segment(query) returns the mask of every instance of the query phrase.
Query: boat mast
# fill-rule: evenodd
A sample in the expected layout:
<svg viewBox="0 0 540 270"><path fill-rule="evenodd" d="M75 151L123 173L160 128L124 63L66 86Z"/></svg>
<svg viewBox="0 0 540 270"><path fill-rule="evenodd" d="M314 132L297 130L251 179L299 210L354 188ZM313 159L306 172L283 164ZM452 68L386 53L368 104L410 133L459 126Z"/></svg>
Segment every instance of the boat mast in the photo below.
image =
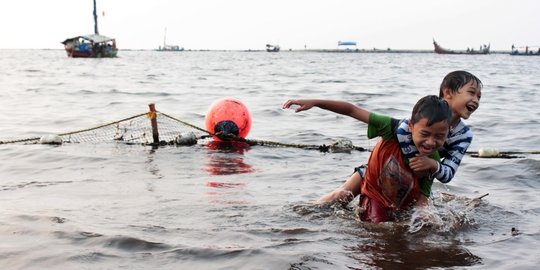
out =
<svg viewBox="0 0 540 270"><path fill-rule="evenodd" d="M94 0L93 3L93 8L94 24L94 32L97 36L99 34L98 27L97 17L96 6L96 0Z"/></svg>
<svg viewBox="0 0 540 270"><path fill-rule="evenodd" d="M165 48L166 44L166 35L167 29L165 26L164 35L163 48Z"/></svg>

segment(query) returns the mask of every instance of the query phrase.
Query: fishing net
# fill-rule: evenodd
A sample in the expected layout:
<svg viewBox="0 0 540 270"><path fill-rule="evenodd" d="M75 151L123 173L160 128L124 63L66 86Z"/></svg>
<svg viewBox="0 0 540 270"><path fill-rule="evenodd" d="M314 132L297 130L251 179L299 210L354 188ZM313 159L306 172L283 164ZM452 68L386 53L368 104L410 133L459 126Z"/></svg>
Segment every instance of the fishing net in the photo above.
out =
<svg viewBox="0 0 540 270"><path fill-rule="evenodd" d="M99 143L116 141L131 144L141 144L145 145L162 144L195 144L196 140L205 139L212 135L205 130L193 125L163 113L156 111L136 115L131 117L109 123L91 128L63 133L22 139L0 141L0 144L15 143L33 144L38 143ZM155 120L156 126L153 128L152 122ZM154 141L155 135L157 135L158 140ZM183 136L185 140L178 140ZM186 142L189 137L190 141Z"/></svg>
<svg viewBox="0 0 540 270"><path fill-rule="evenodd" d="M324 152L345 152L355 150L365 151L364 148L353 146L351 141L337 141L328 145L316 145L284 143L264 140L254 140L238 137L232 134L226 134L212 133L204 129L169 115L162 112L155 111L152 106L150 112L140 114L127 118L91 128L57 134L52 134L36 137L12 140L0 140L0 144L9 144L13 143L34 144L40 143L47 144L78 143L92 143L119 142L129 144L154 145L191 145L210 141L213 136L219 137L222 141L231 142L239 142L251 145L290 147L312 150L318 150Z"/></svg>

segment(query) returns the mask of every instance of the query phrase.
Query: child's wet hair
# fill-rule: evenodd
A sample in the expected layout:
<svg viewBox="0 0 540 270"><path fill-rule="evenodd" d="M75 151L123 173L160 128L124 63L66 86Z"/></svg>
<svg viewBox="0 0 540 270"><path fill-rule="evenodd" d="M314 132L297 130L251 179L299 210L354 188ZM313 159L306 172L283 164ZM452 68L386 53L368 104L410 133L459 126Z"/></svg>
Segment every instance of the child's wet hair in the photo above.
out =
<svg viewBox="0 0 540 270"><path fill-rule="evenodd" d="M466 71L458 70L459 71L454 71L447 74L444 78L440 86L440 90L439 97L443 98L443 89L447 88L453 93L457 92L460 88L472 81L476 83L477 86L481 89L483 85L479 78L472 74Z"/></svg>
<svg viewBox="0 0 540 270"><path fill-rule="evenodd" d="M450 126L452 113L450 108L448 104L445 100L434 95L429 95L420 99L415 105L412 112L411 121L413 125L422 119L427 117L427 125L430 126L435 123L446 121Z"/></svg>

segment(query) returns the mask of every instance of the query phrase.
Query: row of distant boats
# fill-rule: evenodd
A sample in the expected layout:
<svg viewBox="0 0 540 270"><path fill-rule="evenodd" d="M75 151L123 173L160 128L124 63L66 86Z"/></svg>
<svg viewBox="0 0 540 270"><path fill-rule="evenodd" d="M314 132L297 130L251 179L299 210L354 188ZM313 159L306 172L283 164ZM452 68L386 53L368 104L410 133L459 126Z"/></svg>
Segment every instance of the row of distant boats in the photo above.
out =
<svg viewBox="0 0 540 270"><path fill-rule="evenodd" d="M93 0L94 34L72 37L63 41L66 52L69 57L88 58L101 58L116 57L118 53L115 39L99 34L98 27L98 23L96 9L96 0ZM444 48L438 44L435 40L433 40L434 50L436 54L467 54L471 55L486 54L490 54L490 44L486 45L481 45L477 50L474 48L468 48L465 50L453 50ZM511 55L523 55L525 56L540 55L540 46L531 46L517 47L512 44ZM158 47L157 51L184 51L183 47L176 45L171 45L166 43L166 27L165 29L163 45ZM266 44L266 51L271 52L280 52L280 45ZM339 41L338 46L352 46L356 47L356 42L352 41ZM348 47L345 49L350 50Z"/></svg>
<svg viewBox="0 0 540 270"><path fill-rule="evenodd" d="M434 40L433 41L434 49L435 53L442 54L490 54L490 44L486 45L481 45L477 51L473 48L468 48L465 50L461 50L461 51L446 49L441 46ZM523 55L525 56L540 55L540 46L527 46L517 47L514 45L512 45L510 55Z"/></svg>

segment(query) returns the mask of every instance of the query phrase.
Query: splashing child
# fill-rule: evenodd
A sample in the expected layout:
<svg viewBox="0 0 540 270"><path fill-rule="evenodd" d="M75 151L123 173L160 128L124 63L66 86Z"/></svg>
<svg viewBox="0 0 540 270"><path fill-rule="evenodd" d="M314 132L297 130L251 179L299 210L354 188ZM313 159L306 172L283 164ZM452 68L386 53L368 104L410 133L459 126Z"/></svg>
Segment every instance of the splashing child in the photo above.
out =
<svg viewBox="0 0 540 270"><path fill-rule="evenodd" d="M439 162L440 158L438 151L444 143L450 129L452 117L452 111L446 101L434 95L430 95L419 100L414 107L411 117L407 123L406 129L398 130L402 124L399 120L386 116L370 112L353 104L344 101L312 99L300 100L288 100L283 106L284 110L294 105L299 105L295 112L300 112L315 107L346 115L368 124L368 138L381 137L369 157L369 165L366 169L360 189L360 204L362 211L360 218L365 221L380 222L392 220L396 214L413 206L425 206L431 190L432 178L428 177L434 173L428 169L414 171L410 166L410 158L401 150L399 137L406 138L411 142L410 147L414 148L417 157L425 157Z"/></svg>
<svg viewBox="0 0 540 270"><path fill-rule="evenodd" d="M473 133L469 128L461 119L468 119L478 108L480 103L482 83L476 76L466 71L459 70L448 73L441 82L439 96L447 101L452 111L452 119L450 130L443 146L439 151L442 161L437 162L424 156L418 156L406 146L411 143L403 142L402 147L403 151L409 158L409 164L414 173L420 173L427 170L434 172L430 177L436 178L442 183L447 183L452 180L473 138ZM363 165L354 169L356 171L348 178L346 182L336 189L320 198L318 202L334 202L338 201L347 204L360 193L361 185L367 165ZM406 118L399 126L400 129L407 129L408 121ZM407 139L402 136L401 139Z"/></svg>

